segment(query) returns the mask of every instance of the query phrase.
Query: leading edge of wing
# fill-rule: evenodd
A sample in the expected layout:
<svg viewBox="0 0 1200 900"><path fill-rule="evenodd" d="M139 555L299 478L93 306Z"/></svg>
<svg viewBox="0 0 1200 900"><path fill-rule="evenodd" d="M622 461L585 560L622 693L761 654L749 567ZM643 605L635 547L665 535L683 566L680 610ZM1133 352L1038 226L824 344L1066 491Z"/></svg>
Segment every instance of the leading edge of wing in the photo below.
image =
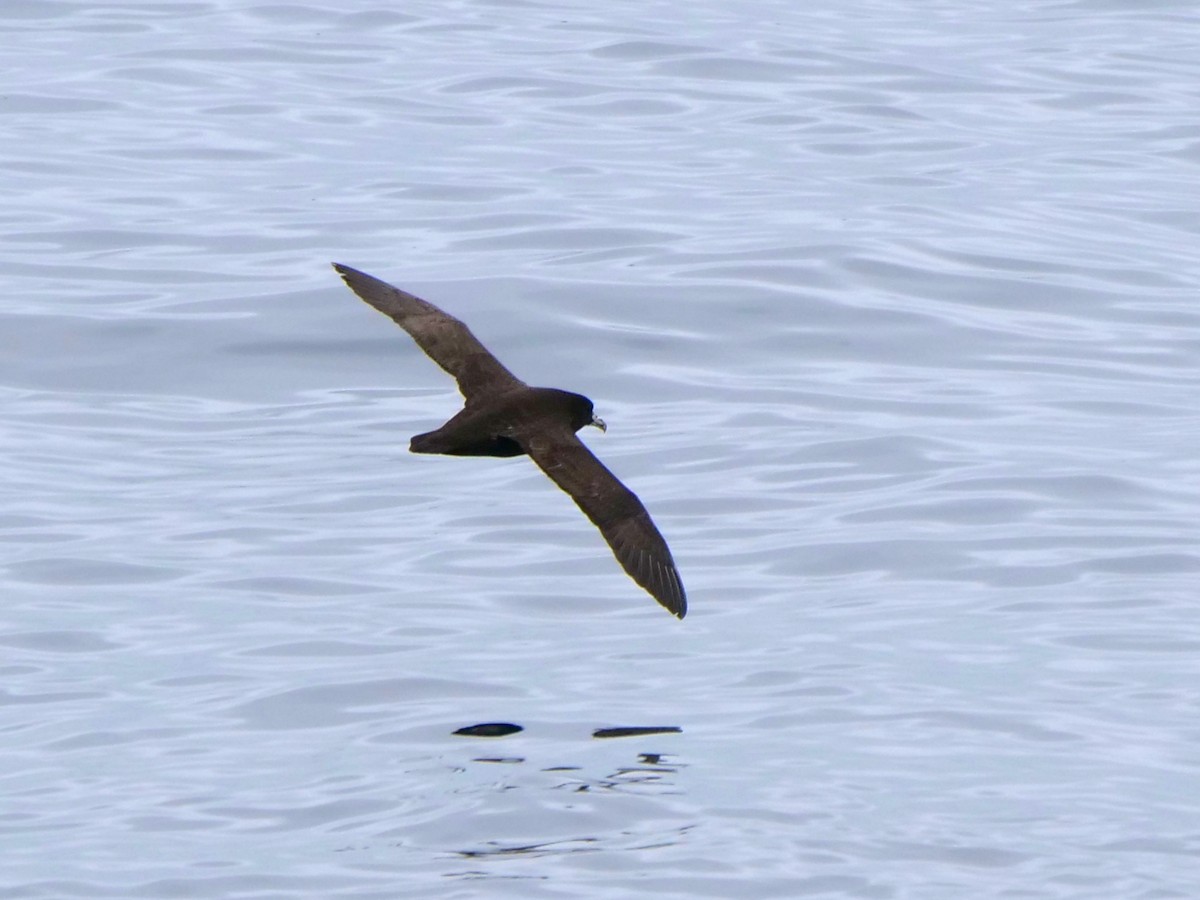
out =
<svg viewBox="0 0 1200 900"><path fill-rule="evenodd" d="M473 334L464 323L429 302L372 276L340 263L332 263L350 289L373 308L388 316L405 330L431 359L455 379L464 398L468 400L479 394L498 392L523 385Z"/></svg>

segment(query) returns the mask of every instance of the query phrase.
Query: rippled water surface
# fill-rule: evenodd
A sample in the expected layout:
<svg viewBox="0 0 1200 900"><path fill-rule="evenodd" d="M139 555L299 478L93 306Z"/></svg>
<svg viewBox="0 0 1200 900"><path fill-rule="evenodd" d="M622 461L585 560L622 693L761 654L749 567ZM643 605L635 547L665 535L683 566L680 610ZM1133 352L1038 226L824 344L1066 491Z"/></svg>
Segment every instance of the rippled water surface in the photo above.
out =
<svg viewBox="0 0 1200 900"><path fill-rule="evenodd" d="M303 3L5 0L0 106L0 581L0 898L477 897L1194 898L1200 879L1200 465L1200 124L1200 11L1187 2L550 3ZM460 316L522 378L587 392L611 427L585 439L644 500L671 544L691 597L688 619L676 622L622 574L591 525L528 461L413 457L406 443L459 408L453 385L402 332L346 291L328 261L345 261L416 291ZM487 721L522 726L507 738L452 734ZM680 731L598 739L597 728L671 726Z"/></svg>

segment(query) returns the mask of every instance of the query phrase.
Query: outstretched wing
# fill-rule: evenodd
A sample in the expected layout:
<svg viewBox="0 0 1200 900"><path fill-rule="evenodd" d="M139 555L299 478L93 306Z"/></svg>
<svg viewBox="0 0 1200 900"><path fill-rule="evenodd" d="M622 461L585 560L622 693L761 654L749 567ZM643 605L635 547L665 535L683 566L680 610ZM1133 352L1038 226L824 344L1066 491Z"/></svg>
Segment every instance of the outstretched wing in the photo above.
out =
<svg viewBox="0 0 1200 900"><path fill-rule="evenodd" d="M497 393L525 385L505 367L478 341L465 324L428 302L364 273L335 262L333 266L356 294L374 308L388 316L408 332L429 357L456 379L461 393L468 402L482 394Z"/></svg>
<svg viewBox="0 0 1200 900"><path fill-rule="evenodd" d="M599 529L624 570L670 612L682 619L687 609L685 592L667 544L637 496L613 475L572 432L565 429L546 430L543 426L526 431L518 427L512 435L534 461L560 488L564 490Z"/></svg>

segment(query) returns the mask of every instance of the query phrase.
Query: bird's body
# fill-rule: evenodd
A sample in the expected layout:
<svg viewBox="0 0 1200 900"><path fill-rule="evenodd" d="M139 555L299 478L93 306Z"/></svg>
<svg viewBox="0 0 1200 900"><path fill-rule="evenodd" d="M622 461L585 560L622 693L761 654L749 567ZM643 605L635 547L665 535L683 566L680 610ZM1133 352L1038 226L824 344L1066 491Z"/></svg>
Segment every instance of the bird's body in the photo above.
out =
<svg viewBox="0 0 1200 900"><path fill-rule="evenodd" d="M686 595L666 543L639 500L583 444L574 433L586 425L607 426L594 414L592 401L582 395L551 388L530 387L507 370L461 322L426 301L357 270L335 263L334 267L358 296L402 326L434 361L457 380L466 405L438 429L412 437L410 447L413 452L460 456L530 457L573 500L602 533L625 571L672 613L682 619L687 610Z"/></svg>
<svg viewBox="0 0 1200 900"><path fill-rule="evenodd" d="M488 396L487 402L467 405L437 430L414 436L409 444L411 452L463 456L483 456L506 457L525 455L529 452L513 437L517 432L547 419L554 422L570 419L572 433L593 422L592 405L586 397L557 389L521 387Z"/></svg>

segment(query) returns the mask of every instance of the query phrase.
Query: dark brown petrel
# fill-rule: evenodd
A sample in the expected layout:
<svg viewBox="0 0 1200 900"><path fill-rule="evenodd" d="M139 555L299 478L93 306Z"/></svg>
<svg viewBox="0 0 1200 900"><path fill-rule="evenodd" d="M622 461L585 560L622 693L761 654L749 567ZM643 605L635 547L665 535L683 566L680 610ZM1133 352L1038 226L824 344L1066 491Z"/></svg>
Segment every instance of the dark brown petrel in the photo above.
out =
<svg viewBox="0 0 1200 900"><path fill-rule="evenodd" d="M350 267L334 263L334 268L359 297L403 327L434 362L455 378L465 401L465 407L437 430L412 437L411 452L466 456L510 457L527 454L573 500L602 533L623 569L664 607L682 620L687 608L685 593L667 544L636 495L621 483L578 438L575 432L589 424L606 431L605 423L594 415L592 401L581 395L556 389L531 387L513 375L476 339L465 324L426 301Z"/></svg>

